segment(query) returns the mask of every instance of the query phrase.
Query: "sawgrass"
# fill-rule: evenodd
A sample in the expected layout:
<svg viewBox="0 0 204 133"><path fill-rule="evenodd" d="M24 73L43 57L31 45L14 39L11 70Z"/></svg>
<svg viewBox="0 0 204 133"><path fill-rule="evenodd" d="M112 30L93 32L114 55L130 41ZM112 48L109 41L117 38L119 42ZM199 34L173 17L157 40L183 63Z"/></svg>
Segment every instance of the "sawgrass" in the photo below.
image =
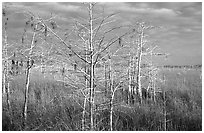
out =
<svg viewBox="0 0 204 133"><path fill-rule="evenodd" d="M171 69L169 70L165 69L160 72L166 75L166 83L160 88L166 91L166 98L167 102L165 107L163 104L163 100L159 95L157 98L157 102L155 103L151 101L145 102L140 106L137 102L133 105L128 105L122 100L117 100L122 98L119 91L116 96L117 102L121 102L114 107L114 114L113 118L114 124L112 129L120 131L122 130L126 131L130 130L149 131L160 131L164 130L164 108L167 112L166 120L168 120L166 129L173 131L183 131L202 130L202 83L200 77L200 72L195 69L187 70L179 69L175 70ZM31 76L31 82L29 90L28 117L27 128L26 130L37 130L41 131L45 130L52 131L58 131L62 130L66 131L81 130L81 126L82 110L81 106L83 103L83 97L79 94L75 95L75 88L57 81L50 75L43 76L42 74L34 72ZM22 117L24 97L25 79L25 75L20 75L15 77L11 83L11 94L12 117L8 115L8 112L6 104L6 96L2 95L2 130L22 130L22 123L23 119ZM105 109L103 110L97 111L95 118L97 123L95 130L109 130L109 111ZM96 95L97 103L103 102L105 95ZM89 122L88 115L87 117L87 122ZM87 130L89 129L87 123Z"/></svg>

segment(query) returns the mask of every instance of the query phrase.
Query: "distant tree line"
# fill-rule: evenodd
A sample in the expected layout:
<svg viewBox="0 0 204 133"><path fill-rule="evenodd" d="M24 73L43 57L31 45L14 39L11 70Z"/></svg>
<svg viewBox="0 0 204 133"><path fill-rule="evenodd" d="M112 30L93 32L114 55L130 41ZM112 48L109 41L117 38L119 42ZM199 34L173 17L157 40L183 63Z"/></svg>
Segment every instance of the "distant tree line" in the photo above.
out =
<svg viewBox="0 0 204 133"><path fill-rule="evenodd" d="M202 64L199 64L195 65L165 65L162 67L167 68L202 68Z"/></svg>

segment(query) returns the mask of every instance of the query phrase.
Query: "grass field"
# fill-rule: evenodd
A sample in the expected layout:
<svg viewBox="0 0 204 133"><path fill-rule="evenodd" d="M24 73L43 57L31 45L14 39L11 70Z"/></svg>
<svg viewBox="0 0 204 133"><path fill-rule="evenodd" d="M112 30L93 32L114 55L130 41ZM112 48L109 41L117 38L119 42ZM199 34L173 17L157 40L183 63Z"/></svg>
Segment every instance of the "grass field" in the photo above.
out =
<svg viewBox="0 0 204 133"><path fill-rule="evenodd" d="M185 131L202 130L202 82L200 78L200 70L192 69L188 70L180 69L164 69L160 72L165 75L167 81L162 87L161 89L165 89L166 93L166 105L164 106L161 100L155 103L153 102L146 102L141 105L136 104L129 106L122 100L117 100L120 102L114 109L114 130L122 131L137 130L142 131L146 130L153 131L160 131L164 130L164 118L166 118L166 130L175 131ZM31 81L29 93L28 116L27 130L41 131L46 130L50 131L69 130L81 130L81 122L82 110L81 106L83 102L83 98L75 94L75 88L65 85L61 82L56 81L51 75L43 75L35 72L31 76ZM22 117L24 97L25 79L25 75L20 75L15 77L11 83L11 94L12 117L9 117L6 102L6 95L2 94L2 130L22 130L22 125L23 117ZM106 110L97 111L96 119L97 123L96 130L109 130L109 112ZM95 99L99 102L106 99L102 94ZM120 99L121 97L120 93L118 93L115 99ZM166 117L164 114L164 109L167 113Z"/></svg>

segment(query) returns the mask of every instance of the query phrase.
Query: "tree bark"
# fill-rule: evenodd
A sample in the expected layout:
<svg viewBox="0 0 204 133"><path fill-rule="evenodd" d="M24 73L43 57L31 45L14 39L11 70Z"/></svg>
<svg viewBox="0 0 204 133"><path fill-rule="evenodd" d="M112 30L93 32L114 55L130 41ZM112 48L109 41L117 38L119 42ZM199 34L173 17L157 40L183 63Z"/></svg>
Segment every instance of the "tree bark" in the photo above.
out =
<svg viewBox="0 0 204 133"><path fill-rule="evenodd" d="M91 52L90 59L91 60L90 63L90 120L91 118L90 122L91 120L90 129L92 131L94 131L94 91L95 93L94 86L94 65L93 50L94 52L93 45L93 3L90 3L89 6L89 13L90 21L89 19L90 29L90 33L89 48Z"/></svg>
<svg viewBox="0 0 204 133"><path fill-rule="evenodd" d="M144 36L143 29L141 29L141 33L139 34L139 38L138 53L137 68L137 79L138 89L137 87L140 99L140 103L142 103L142 94L141 79L141 68L142 54L143 39Z"/></svg>
<svg viewBox="0 0 204 133"><path fill-rule="evenodd" d="M26 69L26 81L25 92L25 96L24 94L25 98L24 104L23 115L24 119L23 124L24 131L26 129L27 123L27 111L28 105L29 93L30 77L30 68L31 70L33 63L33 59L32 61L31 57L33 53L33 48L37 45L34 45L35 35L36 37L36 33L37 32L33 31L33 34L31 42L30 49L29 53L28 58ZM35 29L37 29L37 25L35 25Z"/></svg>
<svg viewBox="0 0 204 133"><path fill-rule="evenodd" d="M23 127L25 130L27 123L27 115L28 101L28 96L29 92L28 94L29 90L30 78L30 69L31 68L27 67L26 72L26 83L25 94L25 98L24 107L23 114L24 118Z"/></svg>
<svg viewBox="0 0 204 133"><path fill-rule="evenodd" d="M112 66L111 59L109 59L109 70L110 84L111 97L110 98L110 131L113 131L113 105L114 95L113 84L113 79L114 81L113 76Z"/></svg>
<svg viewBox="0 0 204 133"><path fill-rule="evenodd" d="M86 117L85 119L86 115L86 103L87 99L85 95L83 106L83 110L82 119L82 131L85 131Z"/></svg>

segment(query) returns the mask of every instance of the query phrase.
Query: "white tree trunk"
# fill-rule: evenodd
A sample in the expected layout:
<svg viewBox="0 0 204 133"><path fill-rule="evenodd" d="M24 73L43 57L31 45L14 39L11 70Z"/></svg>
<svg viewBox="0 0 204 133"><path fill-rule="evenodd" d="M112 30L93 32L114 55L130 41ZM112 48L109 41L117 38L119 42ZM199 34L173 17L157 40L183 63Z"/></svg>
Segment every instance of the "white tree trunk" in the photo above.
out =
<svg viewBox="0 0 204 133"><path fill-rule="evenodd" d="M91 53L90 58L91 62L90 63L90 103L91 101L90 106L90 120L91 122L90 127L91 125L90 130L93 131L94 131L94 91L95 93L94 86L94 61L93 54L92 54L94 50L93 47L93 3L90 3L89 6L89 13L90 21L89 19L90 29L90 36L89 45L90 43L89 48Z"/></svg>
<svg viewBox="0 0 204 133"><path fill-rule="evenodd" d="M83 108L82 121L82 131L85 131L86 117L85 119L86 115L86 106L87 98L85 97L84 99Z"/></svg>
<svg viewBox="0 0 204 133"><path fill-rule="evenodd" d="M143 34L143 29L142 29L140 34L139 37L138 53L137 70L137 77L138 91L140 99L141 104L142 102L142 95L141 80L141 65L142 61L141 63L142 59L142 52L143 40L144 32Z"/></svg>
<svg viewBox="0 0 204 133"><path fill-rule="evenodd" d="M33 53L33 48L37 45L34 45L34 42L36 34L34 30L33 32L32 40L31 42L30 49L28 57L27 65L26 70L26 81L25 92L25 96L24 94L25 98L24 104L23 115L24 118L23 127L25 131L27 124L27 113L28 103L29 95L28 91L29 93L30 78L30 71L33 64L31 62L31 57ZM36 30L37 29L37 25L35 25Z"/></svg>
<svg viewBox="0 0 204 133"><path fill-rule="evenodd" d="M23 112L24 120L23 126L25 130L27 123L27 115L28 101L28 97L29 99L28 94L30 82L30 70L29 66L26 70L26 84L25 93L24 97L25 96L24 108Z"/></svg>
<svg viewBox="0 0 204 133"><path fill-rule="evenodd" d="M114 96L113 83L113 79L114 81L113 76L112 66L111 59L109 59L109 68L110 82L110 89L111 93L110 102L110 131L113 131L113 103Z"/></svg>

